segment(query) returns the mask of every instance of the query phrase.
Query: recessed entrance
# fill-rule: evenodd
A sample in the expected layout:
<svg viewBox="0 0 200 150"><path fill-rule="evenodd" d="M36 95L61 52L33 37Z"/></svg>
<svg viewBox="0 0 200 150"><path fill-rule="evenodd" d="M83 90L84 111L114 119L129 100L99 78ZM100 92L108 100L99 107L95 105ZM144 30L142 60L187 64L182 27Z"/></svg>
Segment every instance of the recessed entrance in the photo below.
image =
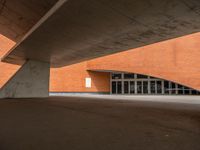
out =
<svg viewBox="0 0 200 150"><path fill-rule="evenodd" d="M150 94L155 95L159 94L174 95L199 95L200 93L199 91L195 90L185 86L169 81L153 77L144 75L137 74L123 73L111 73L111 94Z"/></svg>

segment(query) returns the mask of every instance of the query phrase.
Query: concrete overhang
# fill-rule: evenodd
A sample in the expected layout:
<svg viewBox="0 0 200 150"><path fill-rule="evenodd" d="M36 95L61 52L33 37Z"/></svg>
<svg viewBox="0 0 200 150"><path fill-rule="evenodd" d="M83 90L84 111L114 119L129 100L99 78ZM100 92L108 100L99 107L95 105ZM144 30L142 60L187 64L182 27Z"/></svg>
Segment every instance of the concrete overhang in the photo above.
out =
<svg viewBox="0 0 200 150"><path fill-rule="evenodd" d="M1 34L6 37L15 42L19 42L24 35L42 18L55 4L58 0L0 0L0 34Z"/></svg>
<svg viewBox="0 0 200 150"><path fill-rule="evenodd" d="M200 31L200 0L59 0L54 6L24 37L3 59L4 62L19 64L25 60L31 59L50 62L52 67L59 67L106 55L134 48L173 38L193 33Z"/></svg>

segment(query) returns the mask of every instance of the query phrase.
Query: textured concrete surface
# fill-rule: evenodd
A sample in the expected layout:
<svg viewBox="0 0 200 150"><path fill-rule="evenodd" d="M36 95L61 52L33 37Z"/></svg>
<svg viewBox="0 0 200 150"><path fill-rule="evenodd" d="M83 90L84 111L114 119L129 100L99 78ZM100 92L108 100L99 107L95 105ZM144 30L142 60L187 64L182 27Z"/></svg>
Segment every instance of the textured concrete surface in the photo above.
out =
<svg viewBox="0 0 200 150"><path fill-rule="evenodd" d="M10 39L16 42L20 41L27 32L31 29L33 25L35 25L42 16L59 0L0 0L0 34L4 35Z"/></svg>
<svg viewBox="0 0 200 150"><path fill-rule="evenodd" d="M26 62L15 74L0 90L0 97L9 98L17 98L44 97L48 97L49 93L49 80L50 68L50 64L45 62L41 62L32 60L30 60Z"/></svg>
<svg viewBox="0 0 200 150"><path fill-rule="evenodd" d="M138 0L68 0L60 0L57 2L63 6L57 10L58 6L53 7L49 13L46 16L43 22L40 22L38 28L34 28L22 42L3 60L12 63L19 63L25 59L35 59L48 62L50 61L53 66L57 67L79 62L93 58L138 47L168 39L194 33L200 31L200 21L199 17L200 7L200 1L196 0ZM58 11L51 15L54 10Z"/></svg>
<svg viewBox="0 0 200 150"><path fill-rule="evenodd" d="M123 99L119 100L117 98L112 100L91 98L66 97L62 98L53 97L46 99L1 99L0 104L0 150L36 150L40 149L55 150L95 150L168 150L199 150L200 130L200 105L194 104L171 103L136 101L128 101ZM174 97L170 100L176 100Z"/></svg>

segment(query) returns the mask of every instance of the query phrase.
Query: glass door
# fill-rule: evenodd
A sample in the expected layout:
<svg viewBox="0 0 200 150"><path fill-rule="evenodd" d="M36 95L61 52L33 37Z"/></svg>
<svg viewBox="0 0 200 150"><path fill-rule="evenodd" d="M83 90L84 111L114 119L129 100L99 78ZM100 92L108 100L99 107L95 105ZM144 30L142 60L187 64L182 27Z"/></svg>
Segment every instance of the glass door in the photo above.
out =
<svg viewBox="0 0 200 150"><path fill-rule="evenodd" d="M112 94L116 94L117 93L117 89L116 85L117 85L115 81L112 81Z"/></svg>
<svg viewBox="0 0 200 150"><path fill-rule="evenodd" d="M143 94L148 94L148 81L143 81Z"/></svg>
<svg viewBox="0 0 200 150"><path fill-rule="evenodd" d="M135 82L134 81L130 81L130 94L135 94Z"/></svg>
<svg viewBox="0 0 200 150"><path fill-rule="evenodd" d="M137 92L138 94L142 94L142 81L138 81L137 84Z"/></svg>
<svg viewBox="0 0 200 150"><path fill-rule="evenodd" d="M121 81L117 81L117 94L122 94L122 82Z"/></svg>
<svg viewBox="0 0 200 150"><path fill-rule="evenodd" d="M150 81L150 86L151 94L156 94L156 87L155 89L156 84L155 86L155 81Z"/></svg>
<svg viewBox="0 0 200 150"><path fill-rule="evenodd" d="M124 94L129 94L129 82L128 81L124 81Z"/></svg>

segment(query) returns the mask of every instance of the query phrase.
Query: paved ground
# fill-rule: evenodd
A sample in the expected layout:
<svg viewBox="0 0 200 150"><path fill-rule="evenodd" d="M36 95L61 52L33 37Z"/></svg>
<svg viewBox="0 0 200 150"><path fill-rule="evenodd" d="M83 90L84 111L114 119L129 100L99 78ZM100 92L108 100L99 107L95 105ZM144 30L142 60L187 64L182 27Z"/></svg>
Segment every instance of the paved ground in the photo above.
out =
<svg viewBox="0 0 200 150"><path fill-rule="evenodd" d="M53 97L46 99L4 99L0 100L0 150L200 150L200 105L197 103L180 103L180 99L177 97L160 97L161 102L157 100L152 103L153 99L146 101L137 100L137 96L134 100L120 98L120 100L108 98L84 97L85 98L75 97L67 97L63 98ZM179 99L179 103L169 103L168 99L174 100ZM188 101L194 99L194 97L188 97ZM195 100L200 100L198 96Z"/></svg>

